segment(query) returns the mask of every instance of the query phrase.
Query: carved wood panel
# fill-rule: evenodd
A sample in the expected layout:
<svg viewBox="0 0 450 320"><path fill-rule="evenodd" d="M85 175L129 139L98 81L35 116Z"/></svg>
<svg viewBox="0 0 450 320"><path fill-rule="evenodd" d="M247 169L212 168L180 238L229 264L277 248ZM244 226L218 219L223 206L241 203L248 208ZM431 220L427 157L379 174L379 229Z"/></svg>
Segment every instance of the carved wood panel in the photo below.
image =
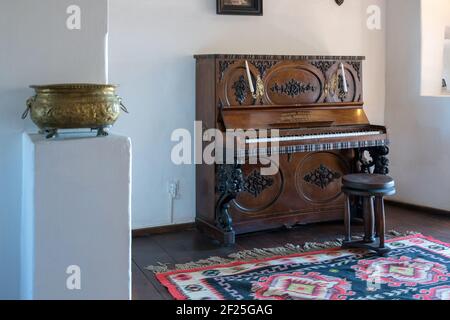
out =
<svg viewBox="0 0 450 320"><path fill-rule="evenodd" d="M351 172L354 155L353 150L345 150L338 152L300 153L280 156L279 163L280 173L274 176L267 176L262 179L255 171L259 170L259 166L243 165L246 191L240 193L230 209L233 219L237 224L241 221L249 221L257 217L275 217L291 213L316 213L320 216L320 210L332 208L343 208L343 196L340 191L341 179L344 175Z"/></svg>
<svg viewBox="0 0 450 320"><path fill-rule="evenodd" d="M264 81L267 104L274 105L287 105L306 104L319 103L324 101L324 91L325 79L322 73L310 64L302 62L293 62L289 61L280 63L269 71Z"/></svg>
<svg viewBox="0 0 450 320"><path fill-rule="evenodd" d="M344 158L337 154L329 152L320 152L318 153L311 153L300 162L295 173L295 183L298 195L307 201L313 203L326 203L335 200L341 196L341 178L350 172L350 167Z"/></svg>
<svg viewBox="0 0 450 320"><path fill-rule="evenodd" d="M235 206L242 212L247 214L260 212L272 206L277 201L283 190L284 186L284 176L281 168L276 175L268 176L261 175L261 165L243 165L244 181L244 190L238 196L235 201Z"/></svg>
<svg viewBox="0 0 450 320"><path fill-rule="evenodd" d="M340 67L340 61L324 60L248 60L253 86L256 91L257 76L260 76L264 84L264 94L262 98L254 99L251 94L249 82L245 65L246 60L238 59L234 60L217 60L217 103L218 107L233 106L252 106L256 104L289 106L294 105L330 103L362 102L361 61L349 61L343 62L348 92L344 92L343 78Z"/></svg>
<svg viewBox="0 0 450 320"><path fill-rule="evenodd" d="M219 98L220 100L224 101L227 106L246 106L253 105L255 101L250 90L250 87L246 70L245 65L239 61L228 67L220 86ZM254 79L256 79L256 68L252 67L251 70L252 76L252 80L255 88L256 86ZM221 93L222 97L220 97Z"/></svg>
<svg viewBox="0 0 450 320"><path fill-rule="evenodd" d="M337 79L337 87L330 91L327 97L327 102L333 103L352 102L362 102L362 88L360 78L360 62L354 62L350 63L346 62L347 63L343 63L345 72L345 76L347 85L348 92L344 92L343 76L340 67L340 63L337 63L331 66L326 73L327 77L327 81L329 84L333 83L333 78ZM358 70L354 69L357 68Z"/></svg>

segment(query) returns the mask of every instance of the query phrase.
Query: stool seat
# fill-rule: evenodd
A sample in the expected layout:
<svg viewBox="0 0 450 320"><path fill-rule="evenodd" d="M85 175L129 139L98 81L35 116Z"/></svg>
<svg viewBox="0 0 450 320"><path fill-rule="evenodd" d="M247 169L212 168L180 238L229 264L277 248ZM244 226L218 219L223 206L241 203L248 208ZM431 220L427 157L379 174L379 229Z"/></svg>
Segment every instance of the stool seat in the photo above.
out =
<svg viewBox="0 0 450 320"><path fill-rule="evenodd" d="M396 194L396 190L394 186L394 188L384 189L365 189L367 190L359 189L351 189L346 187L342 187L342 192L348 195L356 196L365 197L371 196L380 197L392 196Z"/></svg>
<svg viewBox="0 0 450 320"><path fill-rule="evenodd" d="M395 181L391 177L383 175L375 174L351 174L343 177L342 180L343 187L349 189L369 191L372 190L395 189Z"/></svg>
<svg viewBox="0 0 450 320"><path fill-rule="evenodd" d="M349 248L364 248L375 251L380 255L386 255L391 249L385 246L385 220L384 197L394 195L396 191L395 186L395 182L391 177L377 174L352 174L342 177L342 191L346 197L344 218L346 233L346 238L342 247ZM353 199L353 203L359 205L363 212L364 228L364 237L362 241L352 241L351 232L351 221L352 203L351 199Z"/></svg>

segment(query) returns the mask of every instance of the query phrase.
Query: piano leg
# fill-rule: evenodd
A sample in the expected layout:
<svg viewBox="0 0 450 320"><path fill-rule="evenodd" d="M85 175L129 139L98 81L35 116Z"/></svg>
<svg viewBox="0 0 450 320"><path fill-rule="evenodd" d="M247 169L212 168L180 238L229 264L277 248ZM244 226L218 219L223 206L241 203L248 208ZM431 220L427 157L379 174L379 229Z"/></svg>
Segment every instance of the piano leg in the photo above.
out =
<svg viewBox="0 0 450 320"><path fill-rule="evenodd" d="M232 219L229 212L230 204L242 190L244 181L242 170L240 165L234 164L236 165L219 165L217 170L217 189L221 194L221 195L216 205L216 225L224 236L216 238L224 245L233 245L235 242L235 231L233 230Z"/></svg>
<svg viewBox="0 0 450 320"><path fill-rule="evenodd" d="M389 148L386 146L378 146L380 147L365 148L357 150L357 161L359 165L359 171L362 173L368 173L381 174L385 175L389 174L389 161L387 157L389 153ZM370 162L364 156L365 151L367 151L372 159Z"/></svg>
<svg viewBox="0 0 450 320"><path fill-rule="evenodd" d="M386 146L379 146L377 147L356 149L356 172L362 173L366 173L381 174L385 175L389 174L389 160L387 157L389 154L390 149ZM356 204L355 208L356 214L352 217L358 219L363 219L364 205L362 199L358 198L355 202ZM369 153L371 160L367 160L364 155L366 151Z"/></svg>
<svg viewBox="0 0 450 320"><path fill-rule="evenodd" d="M374 174L380 174L385 175L389 174L389 161L387 157L389 153L389 148L386 146L380 146L382 147L378 147L369 149L369 153L370 153L374 163Z"/></svg>

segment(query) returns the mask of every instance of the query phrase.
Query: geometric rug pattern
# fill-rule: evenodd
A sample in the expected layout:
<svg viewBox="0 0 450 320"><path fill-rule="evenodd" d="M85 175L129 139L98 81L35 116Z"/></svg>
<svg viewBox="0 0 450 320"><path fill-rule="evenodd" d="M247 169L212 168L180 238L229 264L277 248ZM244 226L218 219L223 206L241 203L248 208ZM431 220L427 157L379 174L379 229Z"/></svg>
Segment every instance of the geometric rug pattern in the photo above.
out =
<svg viewBox="0 0 450 320"><path fill-rule="evenodd" d="M450 244L418 234L389 240L387 244L392 250L387 256L381 257L364 250L334 248L318 251L247 261L236 262L187 270L179 270L156 274L157 278L169 291L174 298L180 300L450 300Z"/></svg>

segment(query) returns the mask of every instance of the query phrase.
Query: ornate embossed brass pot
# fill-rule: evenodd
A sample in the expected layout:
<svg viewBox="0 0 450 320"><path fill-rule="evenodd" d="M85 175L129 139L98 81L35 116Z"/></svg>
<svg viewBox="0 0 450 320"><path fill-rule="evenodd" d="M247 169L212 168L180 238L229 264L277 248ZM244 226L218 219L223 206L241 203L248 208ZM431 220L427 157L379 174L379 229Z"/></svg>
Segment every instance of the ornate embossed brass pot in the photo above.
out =
<svg viewBox="0 0 450 320"><path fill-rule="evenodd" d="M36 95L27 100L27 109L23 116L24 119L29 112L32 120L40 129L46 132L55 132L59 129L88 128L99 130L99 135L108 135L104 129L110 127L116 122L121 110L127 111L123 105L121 99L116 93L116 85L90 84L55 84L53 85L37 85L29 86L36 91Z"/></svg>

